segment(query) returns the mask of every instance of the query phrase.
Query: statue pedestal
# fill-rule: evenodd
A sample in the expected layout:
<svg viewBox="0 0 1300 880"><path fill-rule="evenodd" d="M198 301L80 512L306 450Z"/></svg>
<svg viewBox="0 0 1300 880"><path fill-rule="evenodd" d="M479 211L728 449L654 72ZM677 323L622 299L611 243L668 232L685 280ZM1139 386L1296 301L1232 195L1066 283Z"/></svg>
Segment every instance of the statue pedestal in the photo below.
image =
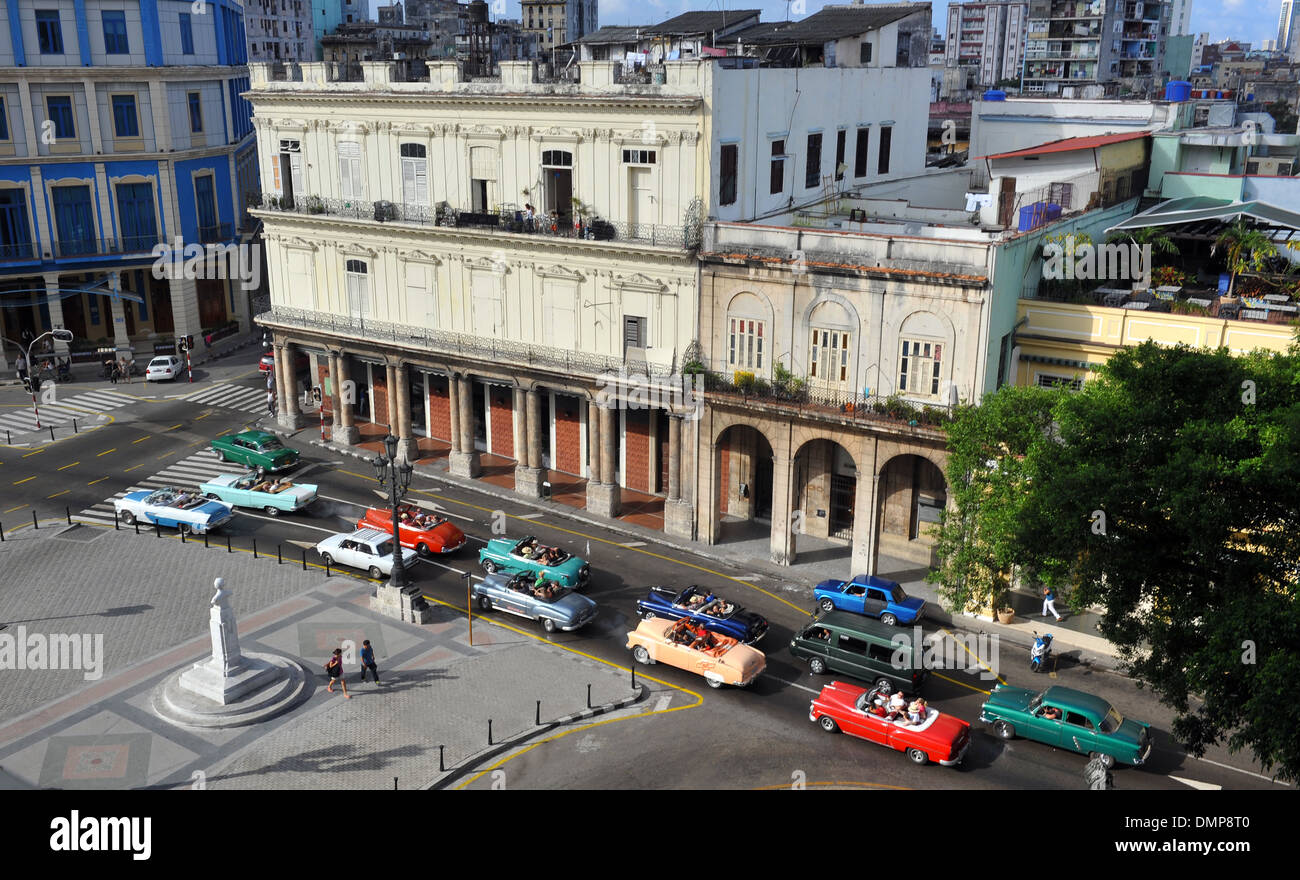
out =
<svg viewBox="0 0 1300 880"><path fill-rule="evenodd" d="M384 583L378 587L375 594L369 598L371 610L389 617L409 623L424 624L433 622L434 611L419 593L418 589L408 592Z"/></svg>
<svg viewBox="0 0 1300 880"><path fill-rule="evenodd" d="M274 665L250 656L242 656L238 667L224 672L218 662L212 659L196 664L180 675L179 685L182 689L222 705L234 703L245 695L267 685L276 679L278 671Z"/></svg>

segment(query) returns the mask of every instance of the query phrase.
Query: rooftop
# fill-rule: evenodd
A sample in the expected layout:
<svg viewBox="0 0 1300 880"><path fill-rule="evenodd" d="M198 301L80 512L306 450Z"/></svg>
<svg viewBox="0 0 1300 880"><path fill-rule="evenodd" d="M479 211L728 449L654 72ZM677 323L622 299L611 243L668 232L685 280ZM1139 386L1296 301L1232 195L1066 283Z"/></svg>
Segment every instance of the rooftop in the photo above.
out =
<svg viewBox="0 0 1300 880"><path fill-rule="evenodd" d="M893 5L872 5L827 7L797 22L775 22L748 29L734 36L740 41L757 45L819 44L864 33L884 26L930 8L930 3L909 3Z"/></svg>
<svg viewBox="0 0 1300 880"><path fill-rule="evenodd" d="M1146 137L1147 131L1089 136L1072 137L1049 142L1037 146L1009 152L988 155L975 158L1002 159L1092 149L1108 145Z"/></svg>
<svg viewBox="0 0 1300 880"><path fill-rule="evenodd" d="M757 9L741 10L701 11L684 13L661 23L644 28L642 33L654 36L707 34L741 24L747 19L753 18L756 22L762 11Z"/></svg>

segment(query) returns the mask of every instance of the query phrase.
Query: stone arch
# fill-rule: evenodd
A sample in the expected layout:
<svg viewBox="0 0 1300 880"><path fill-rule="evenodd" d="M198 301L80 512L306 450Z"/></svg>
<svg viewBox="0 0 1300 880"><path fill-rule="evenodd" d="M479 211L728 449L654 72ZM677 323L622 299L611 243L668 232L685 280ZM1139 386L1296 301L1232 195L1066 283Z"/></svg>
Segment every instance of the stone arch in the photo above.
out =
<svg viewBox="0 0 1300 880"><path fill-rule="evenodd" d="M948 488L940 455L934 450L917 447L892 450L890 455L882 454L879 468L875 534L878 556L898 561L903 569L918 565L933 565L934 527L937 523L938 514L947 504ZM888 569L890 565L882 564L881 569Z"/></svg>
<svg viewBox="0 0 1300 880"><path fill-rule="evenodd" d="M735 369L742 369L764 375L770 374L773 353L772 336L775 329L775 311L771 302L764 294L751 290L742 290L733 295L728 301L720 318L719 331L716 338L717 349L721 354L718 359L725 369L731 369L731 335L733 331L732 323L736 321L738 338L751 340L747 343L754 348L754 353L761 352L761 365L756 355L752 366L741 352L736 353ZM739 326L747 322L756 322L751 333L746 333L746 327ZM746 343L740 342L740 346L744 347Z"/></svg>
<svg viewBox="0 0 1300 880"><path fill-rule="evenodd" d="M800 432L800 442L791 460L791 538L787 553L790 562L801 554L816 553L816 561L836 565L847 564L858 528L867 526L865 519L860 527L856 513L859 479L869 480L870 465L863 466L860 446L852 436L836 436L828 432Z"/></svg>
<svg viewBox="0 0 1300 880"><path fill-rule="evenodd" d="M756 524L773 519L775 451L763 428L744 419L730 420L714 433L710 445L710 472L712 476L712 493L699 500L709 506L709 519L714 525L710 530L713 543L761 538L769 533L769 529Z"/></svg>

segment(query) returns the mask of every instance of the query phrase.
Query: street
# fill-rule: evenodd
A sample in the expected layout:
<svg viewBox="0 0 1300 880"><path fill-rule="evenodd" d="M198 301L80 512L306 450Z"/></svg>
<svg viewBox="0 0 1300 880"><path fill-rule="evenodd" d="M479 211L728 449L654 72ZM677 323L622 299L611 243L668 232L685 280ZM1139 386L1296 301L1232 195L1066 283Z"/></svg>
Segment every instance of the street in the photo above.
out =
<svg viewBox="0 0 1300 880"><path fill-rule="evenodd" d="M429 600L464 613L467 573L481 575L476 553L503 523L508 536L535 535L590 561L593 579L585 592L601 606L595 621L575 632L547 636L532 622L498 614L474 619L475 630L501 628L572 650L614 669L630 667L625 634L636 626L635 603L650 585L700 584L769 618L772 628L758 647L767 654L767 672L750 688L710 690L701 678L668 666L638 667L637 674L663 682L648 699L617 717L565 727L463 775L450 786L530 788L762 788L817 787L964 789L1084 788L1085 757L1026 740L998 741L976 720L990 681L962 671L937 671L925 692L937 709L972 722L974 738L963 765L915 767L902 755L840 734L828 735L808 720L808 702L832 676L815 677L786 650L792 634L812 609L808 588L664 546L628 540L627 536L417 474L407 499L439 511L469 536L467 547L445 558L419 561L411 574ZM80 381L58 389L54 405L42 409L42 421L58 419L54 443L26 423L31 401L18 386L0 387L0 424L26 445L0 446L0 527L9 531L37 520L71 520L113 528L113 499L135 488L192 487L217 475L241 471L239 466L220 462L208 445L214 437L255 427L273 428L265 412L265 379L257 373L256 346L195 373L195 382L111 386L105 381ZM1103 696L1128 716L1151 722L1156 747L1146 767L1115 769L1116 789L1278 788L1247 759L1216 748L1201 761L1185 755L1168 733L1172 714L1125 677L1092 664L1072 663L1066 644L1057 671L1034 677L1022 649L1004 644L998 656L980 657L1010 684L1034 688L1061 683ZM310 444L319 432L310 425L284 442L304 454L289 478L319 484L319 498L307 513L273 516L239 507L233 521L209 539L300 561L325 571L312 546L327 535L351 530L367 506L381 504L378 484L367 462ZM6 593L11 584L0 586L0 624L7 623ZM64 582L69 592L94 590L94 583ZM113 570L104 576L130 581L131 570ZM15 716L39 706L7 704ZM74 416L80 421L75 434L66 426Z"/></svg>

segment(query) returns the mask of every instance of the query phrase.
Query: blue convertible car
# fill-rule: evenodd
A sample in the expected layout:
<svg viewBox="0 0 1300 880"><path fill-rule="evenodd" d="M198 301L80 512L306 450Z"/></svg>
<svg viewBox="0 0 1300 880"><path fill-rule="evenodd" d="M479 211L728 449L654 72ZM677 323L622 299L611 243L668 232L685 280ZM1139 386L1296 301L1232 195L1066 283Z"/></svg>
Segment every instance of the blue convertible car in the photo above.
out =
<svg viewBox="0 0 1300 880"><path fill-rule="evenodd" d="M768 620L756 613L746 611L736 604L716 596L703 587L691 586L679 591L653 586L648 595L637 602L638 615L647 620L658 617L675 620L686 618L710 631L733 638L747 644L757 643L768 631Z"/></svg>
<svg viewBox="0 0 1300 880"><path fill-rule="evenodd" d="M154 490L139 490L127 493L124 497L115 499L114 504L117 515L124 522L129 525L139 521L147 524L156 523L163 526L174 527L180 531L201 534L228 522L233 516L231 506L218 501L209 500L198 494L170 487Z"/></svg>
<svg viewBox="0 0 1300 880"><path fill-rule="evenodd" d="M923 599L908 596L898 583L870 575L858 575L848 582L836 579L825 580L817 585L814 591L815 600L823 611L842 610L877 618L887 625L910 625L918 619L925 605Z"/></svg>
<svg viewBox="0 0 1300 880"><path fill-rule="evenodd" d="M482 611L500 610L537 621L547 633L557 630L573 631L588 623L596 614L598 605L595 601L553 581L540 581L530 574L512 575L492 572L471 588L472 597Z"/></svg>

